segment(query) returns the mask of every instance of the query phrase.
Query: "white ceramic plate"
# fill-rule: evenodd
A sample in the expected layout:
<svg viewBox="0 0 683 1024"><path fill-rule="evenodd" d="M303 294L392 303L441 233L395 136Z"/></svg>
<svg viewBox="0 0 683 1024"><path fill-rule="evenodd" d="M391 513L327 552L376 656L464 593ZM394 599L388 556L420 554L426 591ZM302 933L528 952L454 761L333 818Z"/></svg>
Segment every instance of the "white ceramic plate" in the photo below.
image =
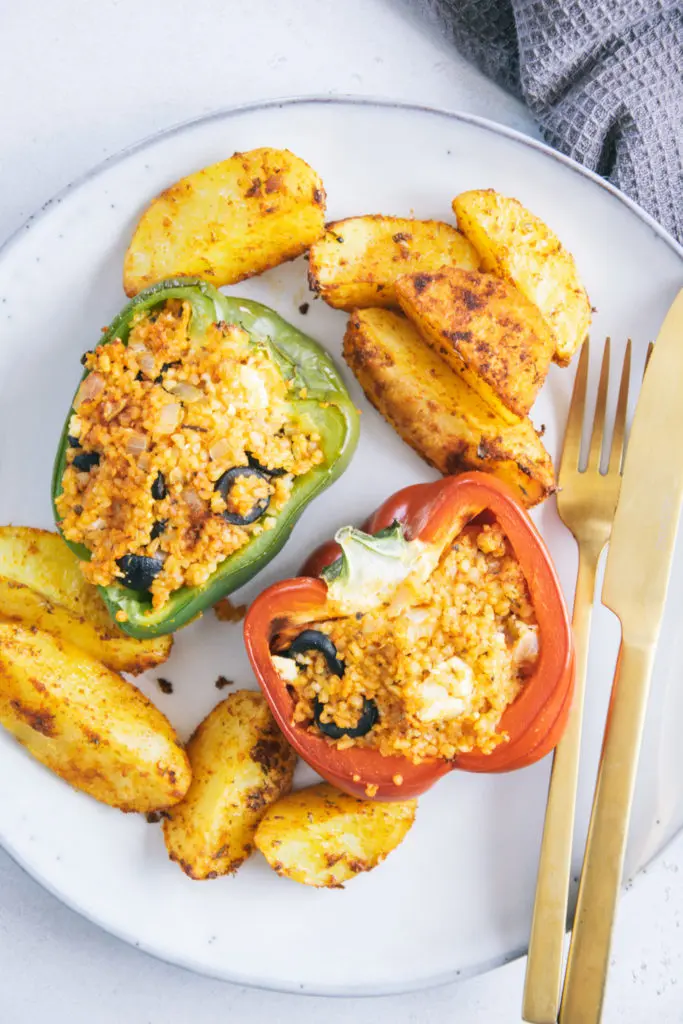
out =
<svg viewBox="0 0 683 1024"><path fill-rule="evenodd" d="M303 100L225 112L160 135L107 162L56 198L11 239L0 255L0 521L50 527L49 482L55 446L81 369L78 359L125 301L120 282L123 255L136 219L152 197L175 179L239 150L265 145L291 148L320 171L329 196L329 218L372 212L450 219L450 198L464 189L490 186L517 197L550 223L573 253L597 311L591 336L599 343L608 333L616 343L617 360L627 335L635 342L635 375L683 276L683 252L644 213L597 178L527 138L478 119L420 108L365 101ZM98 805L49 774L4 733L0 738L0 842L24 867L65 902L116 935L171 962L237 982L297 991L349 994L404 990L482 971L519 954L527 940L550 761L507 776L488 777L452 773L421 799L417 822L402 846L378 870L354 880L344 891L315 891L278 878L257 854L232 878L193 883L168 861L159 827ZM683 701L680 617L683 611L683 555L678 555L658 660L629 849L629 871L643 865L683 823L683 747L679 738ZM357 522L398 487L434 476L368 405L345 367L347 381L362 411L362 440L349 471L307 510L282 554L236 598L246 602L268 583L294 573L309 549L347 521ZM178 635L172 658L162 671L174 684L173 695L161 695L152 674L140 683L185 737L221 696L213 683L221 672L243 687L255 686L242 646L240 625L221 624L210 614ZM265 302L323 342L338 360L346 316L310 299L302 260L231 290ZM577 824L577 870L618 635L617 623L603 608L596 614L587 701L584 766ZM557 453L574 373L554 368L534 411L535 422L546 424L549 449ZM573 588L575 548L549 501L536 516L556 560L568 598ZM304 300L312 303L307 317L297 311ZM302 767L297 781L311 780L311 771Z"/></svg>

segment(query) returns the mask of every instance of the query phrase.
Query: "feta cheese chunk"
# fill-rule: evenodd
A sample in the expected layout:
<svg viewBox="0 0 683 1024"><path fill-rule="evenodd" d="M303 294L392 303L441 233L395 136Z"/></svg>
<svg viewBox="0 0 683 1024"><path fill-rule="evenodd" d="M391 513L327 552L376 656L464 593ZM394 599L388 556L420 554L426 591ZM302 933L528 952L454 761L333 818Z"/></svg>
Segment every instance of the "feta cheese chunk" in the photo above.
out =
<svg viewBox="0 0 683 1024"><path fill-rule="evenodd" d="M512 657L516 665L532 665L537 660L539 653L538 627L520 623L518 629L518 637L512 648Z"/></svg>
<svg viewBox="0 0 683 1024"><path fill-rule="evenodd" d="M279 676L287 682L293 682L298 678L299 670L296 661L292 658L275 655L272 655L272 662Z"/></svg>
<svg viewBox="0 0 683 1024"><path fill-rule="evenodd" d="M266 409L269 405L269 396L265 381L261 373L255 367L249 366L241 366L239 369L239 377L242 384L249 396L249 403L252 408L257 409Z"/></svg>
<svg viewBox="0 0 683 1024"><path fill-rule="evenodd" d="M472 668L459 657L453 656L435 667L416 688L415 695L421 705L415 716L422 722L431 722L441 719L449 719L458 717L466 713L471 707L474 694L474 680Z"/></svg>

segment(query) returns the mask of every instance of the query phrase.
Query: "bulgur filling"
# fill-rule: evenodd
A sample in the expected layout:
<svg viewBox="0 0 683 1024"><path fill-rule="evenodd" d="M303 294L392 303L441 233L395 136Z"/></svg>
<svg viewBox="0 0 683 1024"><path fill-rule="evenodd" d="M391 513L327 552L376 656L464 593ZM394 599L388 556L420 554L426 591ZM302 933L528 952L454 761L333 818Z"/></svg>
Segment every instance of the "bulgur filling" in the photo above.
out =
<svg viewBox="0 0 683 1024"><path fill-rule="evenodd" d="M80 565L88 581L103 586L127 581L128 567L144 567L154 608L161 608L178 587L203 585L225 558L242 548L253 537L274 527L277 513L287 504L295 479L324 461L320 436L309 421L294 416L287 398L287 385L266 348L253 344L245 331L237 325L215 323L202 338L191 337L191 304L169 299L162 307L141 313L133 322L127 345L117 339L85 355L87 374L77 394L69 427L69 451L57 508L65 538L86 545L92 557Z"/></svg>
<svg viewBox="0 0 683 1024"><path fill-rule="evenodd" d="M311 624L332 641L344 669L341 675L330 670L330 661L318 650L297 655L294 670L286 674L295 702L293 720L317 733L328 732L327 741L344 750L354 745L377 748L384 755L404 755L416 764L428 757L451 759L460 753L477 750L487 754L507 738L496 731L504 710L516 699L538 655L537 624L523 572L499 525L467 526L442 556L436 568L424 583L408 577L385 604L369 612ZM329 733L354 728L375 702L374 723L365 735L330 738Z"/></svg>

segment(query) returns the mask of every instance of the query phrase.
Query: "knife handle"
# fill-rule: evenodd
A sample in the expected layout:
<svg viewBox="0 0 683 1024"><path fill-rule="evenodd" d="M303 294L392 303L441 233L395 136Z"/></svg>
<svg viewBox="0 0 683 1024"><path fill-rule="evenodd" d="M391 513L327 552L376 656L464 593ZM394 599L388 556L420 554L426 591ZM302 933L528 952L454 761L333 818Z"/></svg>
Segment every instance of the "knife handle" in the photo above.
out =
<svg viewBox="0 0 683 1024"><path fill-rule="evenodd" d="M620 888L637 767L655 651L654 643L643 646L631 645L623 639L616 668L586 846L559 1020L561 1024L600 1024L609 962L614 919Z"/></svg>

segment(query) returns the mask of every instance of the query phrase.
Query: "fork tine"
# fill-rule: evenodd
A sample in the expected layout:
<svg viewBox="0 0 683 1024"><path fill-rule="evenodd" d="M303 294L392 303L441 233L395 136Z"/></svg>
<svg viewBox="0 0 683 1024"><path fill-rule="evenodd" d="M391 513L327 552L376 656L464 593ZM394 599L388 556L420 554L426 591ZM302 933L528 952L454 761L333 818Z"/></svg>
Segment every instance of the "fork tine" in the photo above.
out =
<svg viewBox="0 0 683 1024"><path fill-rule="evenodd" d="M601 461L603 444L605 418L609 380L611 341L608 337L605 343L598 388L588 460L588 469L599 470Z"/></svg>
<svg viewBox="0 0 683 1024"><path fill-rule="evenodd" d="M608 471L621 473L623 462L630 376L631 364L631 339L627 343L625 352L614 424Z"/></svg>
<svg viewBox="0 0 683 1024"><path fill-rule="evenodd" d="M648 346L645 361L643 372L643 377L648 366L654 347L654 342L651 341ZM630 338L629 343L630 345Z"/></svg>
<svg viewBox="0 0 683 1024"><path fill-rule="evenodd" d="M589 339L585 340L582 348L575 378L574 385L566 426L559 471L560 485L563 472L578 470L581 450L587 381L590 354Z"/></svg>

